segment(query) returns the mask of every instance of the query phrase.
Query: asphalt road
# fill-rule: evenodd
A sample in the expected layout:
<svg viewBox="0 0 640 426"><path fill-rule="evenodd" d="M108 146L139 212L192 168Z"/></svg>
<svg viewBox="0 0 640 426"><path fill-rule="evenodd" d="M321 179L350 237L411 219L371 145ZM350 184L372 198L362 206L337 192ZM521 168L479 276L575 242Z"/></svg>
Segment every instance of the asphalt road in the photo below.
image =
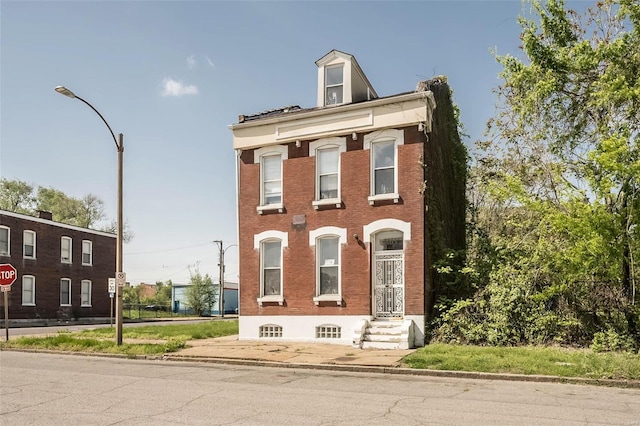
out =
<svg viewBox="0 0 640 426"><path fill-rule="evenodd" d="M0 425L148 425L413 425L436 424L507 425L640 425L640 390L562 384L456 379L257 367L136 360L65 355L2 351L0 355Z"/></svg>

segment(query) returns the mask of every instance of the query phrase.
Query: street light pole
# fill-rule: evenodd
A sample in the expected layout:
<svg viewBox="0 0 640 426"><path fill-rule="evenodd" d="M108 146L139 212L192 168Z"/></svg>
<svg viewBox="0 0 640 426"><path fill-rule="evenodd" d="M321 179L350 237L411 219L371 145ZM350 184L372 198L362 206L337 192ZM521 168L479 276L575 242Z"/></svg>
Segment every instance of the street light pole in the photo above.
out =
<svg viewBox="0 0 640 426"><path fill-rule="evenodd" d="M77 99L89 106L102 120L110 132L116 147L118 155L117 200L117 228L116 267L116 276L123 271L123 175L123 155L124 151L123 134L119 133L119 139L117 140L113 131L105 119L100 112L84 99L76 95L70 90L63 86L59 86L54 89L59 93L73 99ZM123 287L116 285L116 345L122 345L123 308L122 299L122 293Z"/></svg>

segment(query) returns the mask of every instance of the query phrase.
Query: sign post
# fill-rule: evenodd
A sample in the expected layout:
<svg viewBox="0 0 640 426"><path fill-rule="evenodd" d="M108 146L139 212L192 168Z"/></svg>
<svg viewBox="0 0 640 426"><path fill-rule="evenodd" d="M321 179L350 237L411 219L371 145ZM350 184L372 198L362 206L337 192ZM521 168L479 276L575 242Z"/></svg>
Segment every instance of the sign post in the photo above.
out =
<svg viewBox="0 0 640 426"><path fill-rule="evenodd" d="M110 298L110 325L112 329L113 327L113 301L116 290L116 279L114 278L109 278L108 281L108 290Z"/></svg>
<svg viewBox="0 0 640 426"><path fill-rule="evenodd" d="M6 341L10 340L9 339L9 328L8 324L9 320L8 309L8 293L11 289L11 286L15 281L17 277L17 270L10 264L0 264L0 288L4 295L5 328L6 334Z"/></svg>

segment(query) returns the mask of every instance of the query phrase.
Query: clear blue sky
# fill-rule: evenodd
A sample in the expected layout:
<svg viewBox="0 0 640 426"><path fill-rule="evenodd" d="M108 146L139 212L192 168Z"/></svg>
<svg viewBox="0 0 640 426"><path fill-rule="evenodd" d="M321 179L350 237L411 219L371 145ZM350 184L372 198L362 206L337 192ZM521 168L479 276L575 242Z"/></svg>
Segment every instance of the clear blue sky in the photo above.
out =
<svg viewBox="0 0 640 426"><path fill-rule="evenodd" d="M189 268L218 277L216 240L223 240L226 246L236 243L235 166L230 125L241 115L286 105L315 106L317 70L314 62L334 48L354 55L380 97L413 90L420 80L446 74L469 135L468 144L481 137L486 120L493 114L495 101L492 90L499 82L497 75L500 70L489 50L519 55L519 27L516 19L523 6L519 1L308 2L122 1L0 1L0 174L7 179L20 179L36 186L53 187L78 198L91 192L104 200L107 216L115 218L117 157L114 142L99 117L84 104L57 94L53 88L62 84L95 106L117 133L124 133L124 216L136 237L124 247L124 268L131 283L172 280L179 283L188 282ZM237 248L228 248L226 281L238 281Z"/></svg>

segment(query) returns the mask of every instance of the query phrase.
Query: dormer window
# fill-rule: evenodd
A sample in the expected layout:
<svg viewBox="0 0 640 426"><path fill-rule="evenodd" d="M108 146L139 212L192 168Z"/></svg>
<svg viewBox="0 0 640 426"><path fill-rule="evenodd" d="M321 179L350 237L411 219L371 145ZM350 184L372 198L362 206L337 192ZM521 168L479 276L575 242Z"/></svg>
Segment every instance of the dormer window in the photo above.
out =
<svg viewBox="0 0 640 426"><path fill-rule="evenodd" d="M353 56L349 54L335 50L333 50L315 62L318 67L317 106L322 107L338 105L342 105L374 99L378 97L375 91Z"/></svg>
<svg viewBox="0 0 640 426"><path fill-rule="evenodd" d="M325 105L333 105L342 104L344 99L343 94L344 90L343 65L336 65L336 66L325 67L325 82L326 86L325 91Z"/></svg>

